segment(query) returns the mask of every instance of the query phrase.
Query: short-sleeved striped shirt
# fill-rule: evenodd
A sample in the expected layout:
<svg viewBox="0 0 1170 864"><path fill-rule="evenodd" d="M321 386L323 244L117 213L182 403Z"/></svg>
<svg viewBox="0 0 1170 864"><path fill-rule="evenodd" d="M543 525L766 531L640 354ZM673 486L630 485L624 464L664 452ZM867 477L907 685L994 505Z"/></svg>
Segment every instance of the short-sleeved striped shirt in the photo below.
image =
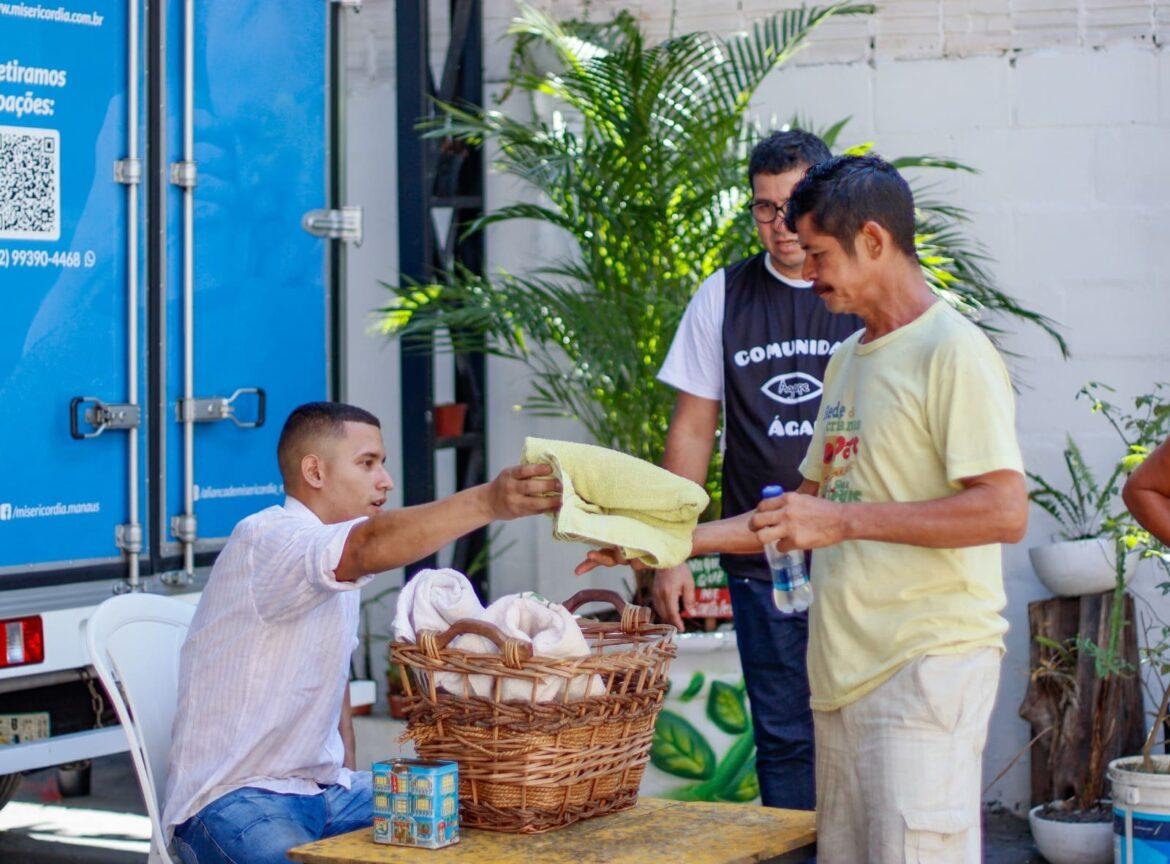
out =
<svg viewBox="0 0 1170 864"><path fill-rule="evenodd" d="M344 750L338 727L351 654L357 645L360 588L370 577L339 583L334 573L350 530L363 519L326 525L302 503L290 497L283 506L273 506L240 521L215 563L180 655L178 707L174 723L163 820L168 832L223 795L246 786L293 794L315 794L330 784L350 785L350 772L343 766Z"/></svg>

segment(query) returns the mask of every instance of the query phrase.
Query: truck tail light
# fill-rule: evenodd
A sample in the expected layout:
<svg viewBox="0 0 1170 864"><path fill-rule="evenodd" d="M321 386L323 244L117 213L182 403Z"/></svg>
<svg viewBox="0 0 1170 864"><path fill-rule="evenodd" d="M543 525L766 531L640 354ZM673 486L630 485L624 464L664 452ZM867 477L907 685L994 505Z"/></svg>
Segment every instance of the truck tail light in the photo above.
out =
<svg viewBox="0 0 1170 864"><path fill-rule="evenodd" d="M0 620L0 633L4 638L4 651L0 653L0 668L6 668L40 663L44 661L44 647L43 624L41 615L10 619Z"/></svg>

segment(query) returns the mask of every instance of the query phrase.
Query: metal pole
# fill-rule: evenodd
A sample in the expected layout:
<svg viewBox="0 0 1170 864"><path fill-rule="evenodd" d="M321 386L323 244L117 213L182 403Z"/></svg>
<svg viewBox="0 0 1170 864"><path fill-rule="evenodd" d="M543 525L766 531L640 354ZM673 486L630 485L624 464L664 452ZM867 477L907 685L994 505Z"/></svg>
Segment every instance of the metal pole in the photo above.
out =
<svg viewBox="0 0 1170 864"><path fill-rule="evenodd" d="M194 383L193 224L194 177L183 188L183 296L184 318L184 391L183 432L184 472L184 511L179 535L183 545L183 577L190 582L194 577L194 551L195 529L194 498L194 417L190 407L194 398ZM194 74L194 0L184 0L183 161L188 166L194 166L193 128Z"/></svg>
<svg viewBox="0 0 1170 864"><path fill-rule="evenodd" d="M134 182L127 185L128 228L127 249L127 316L128 404L138 405L138 183ZM137 427L128 429L128 524L125 530L125 553L128 567L126 580L128 590L133 591L139 588L139 554L141 550L141 527L139 523L139 433ZM133 165L139 165L138 139L139 81L139 19L138 0L128 0L128 88L127 113L129 162Z"/></svg>

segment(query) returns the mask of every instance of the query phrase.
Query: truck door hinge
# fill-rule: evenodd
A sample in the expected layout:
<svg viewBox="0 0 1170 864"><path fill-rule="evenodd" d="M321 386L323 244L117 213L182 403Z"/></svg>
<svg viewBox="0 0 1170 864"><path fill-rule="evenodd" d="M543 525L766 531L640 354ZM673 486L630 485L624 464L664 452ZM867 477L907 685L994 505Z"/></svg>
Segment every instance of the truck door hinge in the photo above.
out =
<svg viewBox="0 0 1170 864"><path fill-rule="evenodd" d="M141 182L142 174L142 164L140 159L134 158L125 158L114 162L114 178L117 183L128 185L135 185Z"/></svg>
<svg viewBox="0 0 1170 864"><path fill-rule="evenodd" d="M179 161L170 164L170 180L171 184L184 188L192 188L196 186L197 180L197 174L196 163L193 161Z"/></svg>
<svg viewBox="0 0 1170 864"><path fill-rule="evenodd" d="M310 211L304 214L301 223L303 229L314 236L332 239L340 239L360 247L363 237L363 212L360 206L344 206L339 209L322 209Z"/></svg>

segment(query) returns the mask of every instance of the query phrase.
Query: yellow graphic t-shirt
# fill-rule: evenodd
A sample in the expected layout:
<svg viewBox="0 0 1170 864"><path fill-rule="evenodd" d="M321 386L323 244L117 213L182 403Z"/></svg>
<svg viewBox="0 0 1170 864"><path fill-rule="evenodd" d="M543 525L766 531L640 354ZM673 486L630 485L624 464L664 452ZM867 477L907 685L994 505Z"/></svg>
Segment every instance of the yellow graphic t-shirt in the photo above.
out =
<svg viewBox="0 0 1170 864"><path fill-rule="evenodd" d="M861 331L844 342L827 367L822 400L812 442L800 470L805 477L820 484L820 496L842 502L908 502L932 500L958 493L963 479L999 470L1024 471L1014 426L1014 396L1004 363L984 333L941 300L911 323L864 345ZM814 552L812 576L815 600L810 609L808 667L813 709L834 711L877 687L907 661L919 655L956 653L986 646L1001 647L1007 621L999 614L1005 605L999 544L957 549L935 549L872 541L849 541Z"/></svg>

